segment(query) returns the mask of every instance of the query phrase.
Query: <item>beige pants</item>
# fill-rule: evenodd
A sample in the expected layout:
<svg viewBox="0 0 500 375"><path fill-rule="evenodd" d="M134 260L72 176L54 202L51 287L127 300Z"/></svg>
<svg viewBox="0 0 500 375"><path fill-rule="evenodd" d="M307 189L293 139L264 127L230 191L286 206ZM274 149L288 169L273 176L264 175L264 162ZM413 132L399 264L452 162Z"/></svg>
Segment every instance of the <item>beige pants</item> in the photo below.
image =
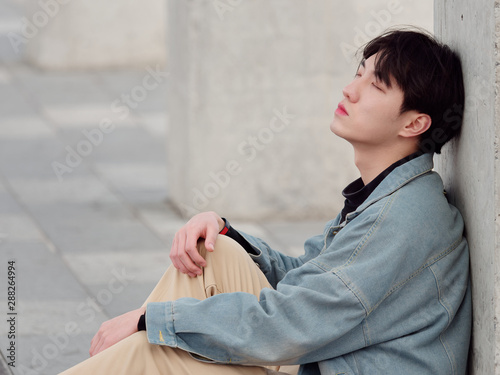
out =
<svg viewBox="0 0 500 375"><path fill-rule="evenodd" d="M275 372L279 368L268 368L256 366L223 365L206 363L195 360L185 351L178 349L149 343L145 331L141 331L130 336L109 348L62 373L66 375L130 374L165 375L193 375L208 374L221 375L230 374L253 375L286 374ZM192 297L202 300L219 293L244 292L251 293L258 296L262 288L271 287L263 274L241 246L229 237L223 236L218 236L214 252L207 252L201 241L198 247L201 254L205 257L207 264L201 276L193 278L179 272L172 266L167 270L148 298L145 303L173 300L183 297Z"/></svg>

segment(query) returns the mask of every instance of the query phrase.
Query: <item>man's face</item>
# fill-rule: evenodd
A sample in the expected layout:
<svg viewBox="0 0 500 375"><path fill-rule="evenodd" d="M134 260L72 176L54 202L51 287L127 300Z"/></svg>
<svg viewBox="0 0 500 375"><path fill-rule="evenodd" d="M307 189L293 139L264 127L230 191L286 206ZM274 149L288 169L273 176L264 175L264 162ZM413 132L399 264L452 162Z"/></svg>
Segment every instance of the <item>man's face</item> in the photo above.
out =
<svg viewBox="0 0 500 375"><path fill-rule="evenodd" d="M377 78L374 69L375 60L377 55L373 55L361 64L353 81L342 90L344 98L335 112L334 119L330 126L332 132L350 142L355 148L378 148L390 145L397 140L399 132L407 120L405 114L400 114L400 110L404 97L403 92L393 80L390 88Z"/></svg>

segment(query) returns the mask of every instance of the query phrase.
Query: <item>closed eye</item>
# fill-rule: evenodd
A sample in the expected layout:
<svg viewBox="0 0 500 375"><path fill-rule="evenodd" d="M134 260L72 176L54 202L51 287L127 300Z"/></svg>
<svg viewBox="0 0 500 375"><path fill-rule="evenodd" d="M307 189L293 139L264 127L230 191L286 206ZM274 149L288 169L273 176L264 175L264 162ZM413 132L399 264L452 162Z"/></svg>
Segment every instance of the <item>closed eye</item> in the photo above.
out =
<svg viewBox="0 0 500 375"><path fill-rule="evenodd" d="M372 83L373 86L377 89L383 92L385 91L378 85L376 83Z"/></svg>

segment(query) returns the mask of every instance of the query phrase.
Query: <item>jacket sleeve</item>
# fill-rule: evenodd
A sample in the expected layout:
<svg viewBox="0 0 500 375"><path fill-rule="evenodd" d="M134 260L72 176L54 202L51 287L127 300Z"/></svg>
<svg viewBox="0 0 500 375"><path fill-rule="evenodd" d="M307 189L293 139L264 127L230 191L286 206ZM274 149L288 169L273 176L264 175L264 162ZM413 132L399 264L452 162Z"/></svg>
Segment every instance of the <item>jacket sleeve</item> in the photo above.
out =
<svg viewBox="0 0 500 375"><path fill-rule="evenodd" d="M326 272L315 264L309 263L289 272L275 290L268 288L263 289L258 300L254 295L240 292L216 295L201 301L189 297L169 302L149 303L147 307L146 322L149 343L179 348L202 357L207 360L220 363L269 365L274 364L301 364L323 360L355 350L365 345L361 322L365 316L365 311L355 296L334 273Z"/></svg>
<svg viewBox="0 0 500 375"><path fill-rule="evenodd" d="M348 353L366 346L363 328L366 310L356 295L327 264L329 253L335 250L333 241L328 248L320 248L324 253L309 261L300 260L303 265L289 270L274 289L264 288L258 298L246 293L219 294L202 301L190 298L167 302L149 303L147 307L146 322L148 339L150 343L179 348L215 362L241 364L301 364L319 361ZM261 264L271 268L271 262L289 269L293 264L291 260L282 257L261 242L255 244L263 249ZM357 243L351 243L346 246L353 250ZM322 257L328 257L322 262Z"/></svg>
<svg viewBox="0 0 500 375"><path fill-rule="evenodd" d="M253 260L257 263L271 285L275 288L277 285L289 271L301 266L305 263L305 256L297 257L288 256L271 248L265 241L242 232L239 232L250 245L254 251L248 253Z"/></svg>
<svg viewBox="0 0 500 375"><path fill-rule="evenodd" d="M327 245L325 239L332 227L337 226L340 215L336 219L326 223L323 234L318 235L310 238L304 243L304 255L297 257L292 257L272 249L267 243L260 239L243 232L239 232L240 236L247 242L253 251L247 251L250 256L259 266L272 286L276 288L277 285L289 271L301 266L310 260L316 257L324 250Z"/></svg>
<svg viewBox="0 0 500 375"><path fill-rule="evenodd" d="M414 222L402 221L400 215L390 218L386 215L392 203L390 199L373 206L334 235L338 228L325 228L324 247L320 248L318 256L304 262L300 267L289 270L277 285L275 290L267 288L262 290L259 299L252 295L244 293L233 293L216 295L205 300L185 299L169 302L148 304L146 317L148 339L151 343L177 347L216 362L243 364L302 364L334 358L363 348L373 343L370 332L377 327L371 327L369 317L384 299L407 281L412 280L425 268L429 254L423 251L429 247L421 237L419 241L408 241L408 226ZM266 248L265 258L276 258L275 262L286 264L285 260ZM399 317L402 327L411 322L406 314Z"/></svg>

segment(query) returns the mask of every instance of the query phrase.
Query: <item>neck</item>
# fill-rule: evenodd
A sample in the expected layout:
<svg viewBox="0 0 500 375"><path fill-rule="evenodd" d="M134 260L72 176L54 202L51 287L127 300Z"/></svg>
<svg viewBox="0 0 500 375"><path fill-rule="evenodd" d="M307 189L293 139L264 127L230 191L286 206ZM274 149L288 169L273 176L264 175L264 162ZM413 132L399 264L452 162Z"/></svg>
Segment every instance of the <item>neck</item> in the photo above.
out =
<svg viewBox="0 0 500 375"><path fill-rule="evenodd" d="M401 159L417 151L417 147L411 148L402 148L396 147L392 149L388 147L384 148L379 148L376 150L371 149L354 147L355 157L355 164L359 171L364 184L366 185L378 176L382 172L391 165Z"/></svg>

